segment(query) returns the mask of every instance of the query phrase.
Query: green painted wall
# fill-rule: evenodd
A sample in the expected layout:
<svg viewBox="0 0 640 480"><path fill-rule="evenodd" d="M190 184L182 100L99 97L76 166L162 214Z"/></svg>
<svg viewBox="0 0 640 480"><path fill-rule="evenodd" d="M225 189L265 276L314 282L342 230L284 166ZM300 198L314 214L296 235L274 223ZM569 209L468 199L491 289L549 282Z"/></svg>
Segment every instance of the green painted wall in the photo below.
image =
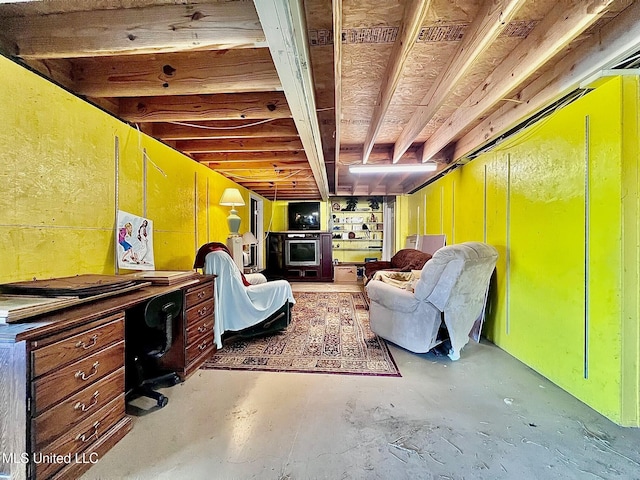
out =
<svg viewBox="0 0 640 480"><path fill-rule="evenodd" d="M410 233L446 233L448 244L471 240L484 241L495 246L500 253L488 319L484 333L493 342L615 422L625 425L640 425L638 319L639 260L638 251L638 190L638 78L628 77L613 79L499 146L410 196L408 203Z"/></svg>
<svg viewBox="0 0 640 480"><path fill-rule="evenodd" d="M0 109L2 121L0 132L0 266L0 282L5 282L93 273L112 274L115 270L115 225L116 191L119 209L138 215L145 215L154 221L154 249L156 269L191 269L197 247L209 241L224 241L228 234L226 219L229 208L217 204L224 188L238 187L248 205L249 192L221 175L193 161L5 58L0 56ZM241 233L248 228L248 206L237 208L243 220ZM265 200L265 225L270 221L271 202ZM116 178L116 137L119 143L118 173ZM144 172L143 149L147 151L146 180Z"/></svg>

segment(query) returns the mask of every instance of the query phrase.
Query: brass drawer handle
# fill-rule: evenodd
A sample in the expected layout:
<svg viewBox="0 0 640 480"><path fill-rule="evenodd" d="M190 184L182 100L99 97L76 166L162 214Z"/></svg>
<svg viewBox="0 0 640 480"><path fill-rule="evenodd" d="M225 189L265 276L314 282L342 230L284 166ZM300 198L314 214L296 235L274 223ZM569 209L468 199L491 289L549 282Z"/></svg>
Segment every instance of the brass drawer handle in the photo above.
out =
<svg viewBox="0 0 640 480"><path fill-rule="evenodd" d="M89 405L85 405L87 404L81 402L77 402L74 406L74 410L80 410L83 412L85 412L89 410L93 407L98 403L97 399L99 395L99 391L96 391L93 395L91 401Z"/></svg>
<svg viewBox="0 0 640 480"><path fill-rule="evenodd" d="M207 331L208 325L207 323L204 323L202 326L198 327L197 331L200 333L203 333Z"/></svg>
<svg viewBox="0 0 640 480"><path fill-rule="evenodd" d="M202 297L203 299L206 293L204 290L199 292L198 291L197 298L201 299Z"/></svg>
<svg viewBox="0 0 640 480"><path fill-rule="evenodd" d="M201 351L205 349L206 347L207 349L207 341L205 341L197 347Z"/></svg>
<svg viewBox="0 0 640 480"><path fill-rule="evenodd" d="M98 428L101 422L99 421L98 421L94 423L93 428L94 431L91 435L87 436L84 434L78 434L75 440L79 440L83 443L87 443L94 435L97 440L99 437L98 432Z"/></svg>
<svg viewBox="0 0 640 480"><path fill-rule="evenodd" d="M200 309L198 309L198 314L201 316L203 316L207 314L208 310L209 309L205 306Z"/></svg>
<svg viewBox="0 0 640 480"><path fill-rule="evenodd" d="M76 372L75 377L75 378L79 378L84 381L88 380L90 378L96 374L97 374L99 363L99 361L96 361L92 366L91 373L87 376L84 371L80 370Z"/></svg>
<svg viewBox="0 0 640 480"><path fill-rule="evenodd" d="M84 350L86 350L96 345L98 337L98 336L99 335L95 334L90 338L91 343L87 344L86 345L84 341L80 340L76 343L75 347L77 348L81 348Z"/></svg>

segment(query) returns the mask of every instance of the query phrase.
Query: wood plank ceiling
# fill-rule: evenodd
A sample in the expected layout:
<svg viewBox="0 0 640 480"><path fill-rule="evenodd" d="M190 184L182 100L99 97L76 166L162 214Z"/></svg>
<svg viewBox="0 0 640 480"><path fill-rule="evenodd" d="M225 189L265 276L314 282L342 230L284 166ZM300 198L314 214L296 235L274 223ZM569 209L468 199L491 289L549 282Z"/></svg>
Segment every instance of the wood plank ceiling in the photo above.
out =
<svg viewBox="0 0 640 480"><path fill-rule="evenodd" d="M573 91L594 72L615 66L640 49L640 5L632 0L330 0L224 0L187 2L180 0L25 0L0 4L0 49L4 53L152 136L269 199L325 199L330 195L395 195L411 192L438 174L464 161L467 155ZM436 162L434 173L350 174L349 165L416 164Z"/></svg>

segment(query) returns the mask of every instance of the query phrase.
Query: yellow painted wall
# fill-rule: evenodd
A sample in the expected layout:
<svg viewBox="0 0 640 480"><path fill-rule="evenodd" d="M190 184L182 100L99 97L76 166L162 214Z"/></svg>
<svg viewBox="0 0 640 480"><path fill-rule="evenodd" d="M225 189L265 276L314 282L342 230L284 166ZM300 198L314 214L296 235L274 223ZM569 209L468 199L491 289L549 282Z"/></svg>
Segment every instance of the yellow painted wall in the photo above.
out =
<svg viewBox="0 0 640 480"><path fill-rule="evenodd" d="M401 195L396 197L395 220L395 252L405 247L406 236L416 233L415 220L410 213L415 212L415 208L409 204L413 196Z"/></svg>
<svg viewBox="0 0 640 480"><path fill-rule="evenodd" d="M499 346L612 420L625 425L640 425L638 292L639 288L638 257L639 222L638 217L638 78L613 79L516 136L492 151L453 171L411 196L408 201L409 233L445 233L449 244L477 239L495 245L500 254L493 286L491 307L484 334ZM416 218L420 206L421 218Z"/></svg>
<svg viewBox="0 0 640 480"><path fill-rule="evenodd" d="M0 283L37 278L47 278L89 273L115 273L115 231L116 199L119 209L138 215L145 215L154 222L154 248L156 269L191 269L197 247L209 241L224 241L228 234L226 219L229 208L217 205L225 187L238 187L248 205L249 192L221 175L191 160L5 58L0 56L0 107L2 122L0 140ZM243 221L241 232L248 228L248 206L237 208ZM143 150L147 151L146 182L146 199ZM119 142L116 179L116 137ZM270 202L265 199L265 212L270 211Z"/></svg>

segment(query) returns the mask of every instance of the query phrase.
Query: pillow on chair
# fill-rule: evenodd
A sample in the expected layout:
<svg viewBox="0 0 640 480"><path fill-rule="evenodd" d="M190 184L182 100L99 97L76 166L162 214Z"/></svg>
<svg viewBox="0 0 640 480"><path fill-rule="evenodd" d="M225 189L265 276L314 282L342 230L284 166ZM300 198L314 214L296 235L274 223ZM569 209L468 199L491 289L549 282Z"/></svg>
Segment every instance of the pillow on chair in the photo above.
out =
<svg viewBox="0 0 640 480"><path fill-rule="evenodd" d="M218 251L222 250L229 254L229 256L233 257L230 251L226 245L222 243L218 242L210 242L200 247L196 255L194 262L194 268L204 268L205 264L205 258L207 254L214 251ZM249 281L242 271L240 272L242 281L245 286L248 286L252 284L263 283L265 282L260 281L253 283ZM264 281L266 282L266 277Z"/></svg>

